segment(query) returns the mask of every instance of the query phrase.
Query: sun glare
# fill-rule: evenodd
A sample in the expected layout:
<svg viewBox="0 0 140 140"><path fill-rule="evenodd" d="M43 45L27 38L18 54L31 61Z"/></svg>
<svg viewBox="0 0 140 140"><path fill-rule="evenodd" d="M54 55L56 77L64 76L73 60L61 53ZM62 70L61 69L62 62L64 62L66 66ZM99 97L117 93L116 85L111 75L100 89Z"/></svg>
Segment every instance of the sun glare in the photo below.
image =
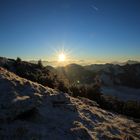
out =
<svg viewBox="0 0 140 140"><path fill-rule="evenodd" d="M68 49L65 49L64 46L64 44L61 48L60 45L58 49L55 48L54 52L55 50L55 58L54 56L55 60L56 61L58 62L57 65L60 66L68 65L71 60L72 59L71 54L72 51Z"/></svg>
<svg viewBox="0 0 140 140"><path fill-rule="evenodd" d="M62 54L59 54L58 59L59 62L64 62L66 59L66 57L64 53L60 53Z"/></svg>

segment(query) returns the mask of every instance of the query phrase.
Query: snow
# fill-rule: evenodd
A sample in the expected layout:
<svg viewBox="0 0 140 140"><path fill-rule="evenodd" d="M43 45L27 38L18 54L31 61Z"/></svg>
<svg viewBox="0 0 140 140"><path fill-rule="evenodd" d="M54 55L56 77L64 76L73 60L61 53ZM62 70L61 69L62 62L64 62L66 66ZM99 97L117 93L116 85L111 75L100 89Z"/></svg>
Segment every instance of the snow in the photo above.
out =
<svg viewBox="0 0 140 140"><path fill-rule="evenodd" d="M49 88L27 80L19 77L12 73L0 68L0 123L1 121L0 130L0 139L11 140L26 140L34 139L49 140L60 140L64 139L69 140L91 140L95 139L98 140L113 139L132 138L137 140L140 139L140 134L139 136L140 129L140 125L130 120L125 117L117 115L108 111L99 108L97 104L91 101L84 99L73 98L66 93L59 92ZM12 119L8 119L10 115Z"/></svg>

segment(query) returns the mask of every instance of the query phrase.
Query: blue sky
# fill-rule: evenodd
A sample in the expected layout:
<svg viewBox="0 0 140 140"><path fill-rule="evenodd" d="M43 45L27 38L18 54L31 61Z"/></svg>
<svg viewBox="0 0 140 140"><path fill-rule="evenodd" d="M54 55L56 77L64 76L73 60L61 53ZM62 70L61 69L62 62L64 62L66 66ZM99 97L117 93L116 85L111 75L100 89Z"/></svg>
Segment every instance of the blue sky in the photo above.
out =
<svg viewBox="0 0 140 140"><path fill-rule="evenodd" d="M55 52L60 50L63 48L68 54L70 51L70 58L75 60L96 61L124 61L130 59L140 60L140 0L19 0L0 0L0 56L15 58L19 56L24 59L42 59L51 61L58 59Z"/></svg>

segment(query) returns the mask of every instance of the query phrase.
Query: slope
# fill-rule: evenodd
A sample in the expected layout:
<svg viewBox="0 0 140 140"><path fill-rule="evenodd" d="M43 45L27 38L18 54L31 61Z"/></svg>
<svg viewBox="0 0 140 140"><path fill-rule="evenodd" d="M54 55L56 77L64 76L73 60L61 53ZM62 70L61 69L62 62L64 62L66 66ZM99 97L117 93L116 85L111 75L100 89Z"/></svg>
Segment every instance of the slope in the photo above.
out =
<svg viewBox="0 0 140 140"><path fill-rule="evenodd" d="M95 139L98 140L108 140L115 139L119 140L126 139L140 139L140 126L131 120L124 117L101 109L93 102L89 100L85 100L74 98L65 93L59 92L49 88L19 77L16 75L0 67L0 124L0 139L13 140L19 139L21 140L28 139L55 140L60 140L64 139L71 140L91 140Z"/></svg>

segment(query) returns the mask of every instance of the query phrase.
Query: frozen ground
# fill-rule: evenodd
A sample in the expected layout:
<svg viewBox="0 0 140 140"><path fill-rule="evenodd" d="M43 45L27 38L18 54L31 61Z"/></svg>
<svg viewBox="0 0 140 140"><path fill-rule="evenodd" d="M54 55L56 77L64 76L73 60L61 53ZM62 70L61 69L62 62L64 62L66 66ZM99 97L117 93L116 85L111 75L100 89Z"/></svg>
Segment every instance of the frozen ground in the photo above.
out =
<svg viewBox="0 0 140 140"><path fill-rule="evenodd" d="M0 131L0 139L3 140L51 140L127 140L131 139L138 140L140 139L140 125L126 118L104 110L100 108L96 104L91 101L84 99L80 99L74 98L65 93L55 91L55 90L48 88L38 84L19 77L12 73L0 67Z"/></svg>

